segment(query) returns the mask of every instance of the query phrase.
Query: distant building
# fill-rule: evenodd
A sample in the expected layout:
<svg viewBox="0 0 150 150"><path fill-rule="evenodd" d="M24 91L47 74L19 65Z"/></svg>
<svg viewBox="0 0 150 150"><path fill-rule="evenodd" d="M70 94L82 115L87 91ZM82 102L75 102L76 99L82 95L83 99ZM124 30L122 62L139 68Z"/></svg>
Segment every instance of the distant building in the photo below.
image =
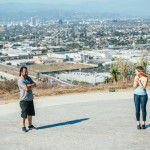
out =
<svg viewBox="0 0 150 150"><path fill-rule="evenodd" d="M62 19L60 17L59 21L59 25L62 25L63 23Z"/></svg>
<svg viewBox="0 0 150 150"><path fill-rule="evenodd" d="M31 26L36 26L36 18L32 17L31 18Z"/></svg>
<svg viewBox="0 0 150 150"><path fill-rule="evenodd" d="M40 23L39 19L36 19L36 25L39 25L39 21Z"/></svg>
<svg viewBox="0 0 150 150"><path fill-rule="evenodd" d="M24 25L22 21L20 23L21 28L22 27L24 26Z"/></svg>
<svg viewBox="0 0 150 150"><path fill-rule="evenodd" d="M8 63L15 66L22 66L33 65L36 63L34 61L25 59L22 59L18 60L13 60L7 61L4 63L8 64Z"/></svg>
<svg viewBox="0 0 150 150"><path fill-rule="evenodd" d="M69 73L65 73L57 74L56 77L57 78L64 81L70 82L72 83L74 81L82 82L86 82L90 83L94 85L99 85L97 84L103 83L105 82L105 78L107 77L110 78L112 77L110 73L92 73L76 72L73 72Z"/></svg>
<svg viewBox="0 0 150 150"><path fill-rule="evenodd" d="M0 27L0 32L3 32L4 31L4 27Z"/></svg>
<svg viewBox="0 0 150 150"><path fill-rule="evenodd" d="M114 23L118 22L118 20L114 19L113 21Z"/></svg>

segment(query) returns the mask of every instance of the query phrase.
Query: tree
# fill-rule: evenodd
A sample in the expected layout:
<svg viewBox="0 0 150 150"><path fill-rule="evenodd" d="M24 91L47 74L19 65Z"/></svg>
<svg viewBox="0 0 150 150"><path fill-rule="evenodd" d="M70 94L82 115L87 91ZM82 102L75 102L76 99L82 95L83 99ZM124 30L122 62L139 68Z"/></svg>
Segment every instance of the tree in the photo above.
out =
<svg viewBox="0 0 150 150"><path fill-rule="evenodd" d="M137 40L136 43L137 44L147 44L147 39L143 39L143 37L139 37L141 38Z"/></svg>
<svg viewBox="0 0 150 150"><path fill-rule="evenodd" d="M105 77L105 81L103 82L107 83L111 81L111 77L110 79L107 75L107 77Z"/></svg>
<svg viewBox="0 0 150 150"><path fill-rule="evenodd" d="M137 62L137 66L142 66L145 70L146 72L147 70L148 60L146 56L145 58L144 54L141 59L139 59L141 60Z"/></svg>
<svg viewBox="0 0 150 150"><path fill-rule="evenodd" d="M40 76L40 72L37 72L37 79L39 82Z"/></svg>
<svg viewBox="0 0 150 150"><path fill-rule="evenodd" d="M103 67L102 63L99 63L98 66L100 69L104 69L104 65Z"/></svg>
<svg viewBox="0 0 150 150"><path fill-rule="evenodd" d="M48 78L44 78L43 81L44 83L48 83Z"/></svg>
<svg viewBox="0 0 150 150"><path fill-rule="evenodd" d="M111 65L110 68L110 73L112 76L112 81L115 82L113 81L117 82L118 80L118 76L119 74L118 69L118 65Z"/></svg>
<svg viewBox="0 0 150 150"><path fill-rule="evenodd" d="M122 63L121 70L121 74L123 78L123 82L124 81L128 74L128 66L127 62L124 66Z"/></svg>
<svg viewBox="0 0 150 150"><path fill-rule="evenodd" d="M131 62L128 66L128 70L127 79L130 80L130 79L135 77L135 71L136 65L132 63Z"/></svg>

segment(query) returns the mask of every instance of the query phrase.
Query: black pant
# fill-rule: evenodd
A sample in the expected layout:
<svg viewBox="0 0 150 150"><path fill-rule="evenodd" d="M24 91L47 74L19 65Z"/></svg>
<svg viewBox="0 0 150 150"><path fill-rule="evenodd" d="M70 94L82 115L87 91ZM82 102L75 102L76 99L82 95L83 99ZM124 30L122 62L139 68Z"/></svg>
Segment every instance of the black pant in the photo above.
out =
<svg viewBox="0 0 150 150"><path fill-rule="evenodd" d="M33 100L31 101L20 101L21 113L21 117L23 118L27 118L27 116L35 116L35 113Z"/></svg>
<svg viewBox="0 0 150 150"><path fill-rule="evenodd" d="M141 104L142 113L143 121L146 121L146 116L147 114L146 109L146 105L148 100L148 96L146 95L138 95L134 94L134 100L136 112L136 117L137 121L140 121L140 106Z"/></svg>

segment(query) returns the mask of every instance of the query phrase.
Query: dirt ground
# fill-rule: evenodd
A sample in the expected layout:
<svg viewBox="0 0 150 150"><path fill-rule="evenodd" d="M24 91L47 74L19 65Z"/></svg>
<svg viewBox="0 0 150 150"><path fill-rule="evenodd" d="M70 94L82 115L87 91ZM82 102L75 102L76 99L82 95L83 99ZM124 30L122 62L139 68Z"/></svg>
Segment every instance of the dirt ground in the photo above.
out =
<svg viewBox="0 0 150 150"><path fill-rule="evenodd" d="M49 72L56 71L69 70L73 69L88 68L92 68L91 66L87 65L78 64L64 63L55 63L53 64L48 64L38 65L34 65L28 66L28 69L35 72Z"/></svg>
<svg viewBox="0 0 150 150"><path fill-rule="evenodd" d="M39 89L35 88L33 91L34 97L35 100L40 98L41 97L54 96L70 94L86 93L93 92L109 92L110 86L109 87L97 86L93 87L95 86L83 86L77 85L79 86L69 87L59 87L59 86L57 87L45 89ZM20 94L19 90L15 90L15 91L8 92L2 91L0 91L0 105L5 104L12 103L10 102L15 102L19 101L19 98ZM134 93L134 89L130 87L129 88L125 88L125 89L118 88L118 89L116 88L115 92L119 92L123 91L121 92L133 91ZM148 88L149 90L150 92L150 88Z"/></svg>

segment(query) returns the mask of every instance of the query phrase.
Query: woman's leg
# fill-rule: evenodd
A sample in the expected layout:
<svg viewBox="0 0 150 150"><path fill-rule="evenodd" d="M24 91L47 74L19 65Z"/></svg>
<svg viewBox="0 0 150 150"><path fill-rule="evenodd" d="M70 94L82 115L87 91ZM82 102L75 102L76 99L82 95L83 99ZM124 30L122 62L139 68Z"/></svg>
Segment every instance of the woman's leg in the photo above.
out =
<svg viewBox="0 0 150 150"><path fill-rule="evenodd" d="M141 106L143 119L143 125L145 125L146 117L147 114L146 109L147 99L148 101L147 96L148 95L142 95L144 96L140 96L141 102Z"/></svg>
<svg viewBox="0 0 150 150"><path fill-rule="evenodd" d="M140 99L139 95L135 95L134 93L134 100L136 113L137 125L141 124L140 123Z"/></svg>

